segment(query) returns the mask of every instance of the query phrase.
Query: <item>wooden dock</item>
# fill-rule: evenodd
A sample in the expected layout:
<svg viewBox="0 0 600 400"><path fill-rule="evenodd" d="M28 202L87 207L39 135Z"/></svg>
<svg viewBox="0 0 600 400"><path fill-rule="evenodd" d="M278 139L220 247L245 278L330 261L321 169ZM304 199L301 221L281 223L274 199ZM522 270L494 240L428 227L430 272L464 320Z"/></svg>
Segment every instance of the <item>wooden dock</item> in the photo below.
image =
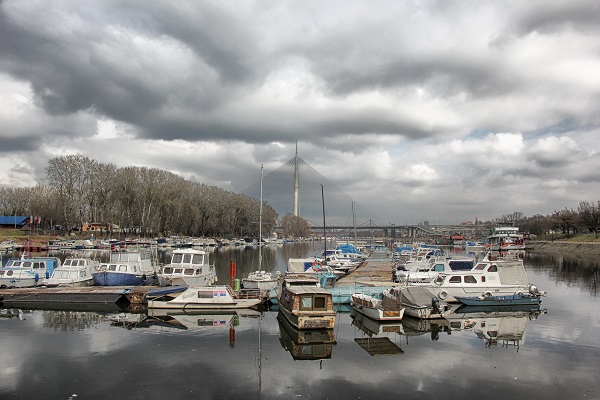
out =
<svg viewBox="0 0 600 400"><path fill-rule="evenodd" d="M335 286L353 286L357 285L380 286L392 286L396 284L393 281L393 264L390 257L386 252L374 252L364 263L348 274L338 279Z"/></svg>
<svg viewBox="0 0 600 400"><path fill-rule="evenodd" d="M43 287L0 289L0 303L7 305L15 303L22 304L44 304L48 303L61 304L100 304L119 303L142 304L146 302L145 296L147 291L151 289L151 286L118 286L114 287L106 286L89 286L87 287L57 287L53 288Z"/></svg>

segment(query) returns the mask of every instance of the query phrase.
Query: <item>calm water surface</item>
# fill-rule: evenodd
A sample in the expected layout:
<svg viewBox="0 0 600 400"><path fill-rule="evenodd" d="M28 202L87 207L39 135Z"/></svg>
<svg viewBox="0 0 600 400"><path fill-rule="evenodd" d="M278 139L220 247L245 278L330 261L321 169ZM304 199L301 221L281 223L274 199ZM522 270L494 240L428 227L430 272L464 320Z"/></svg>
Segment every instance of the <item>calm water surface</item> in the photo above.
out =
<svg viewBox="0 0 600 400"><path fill-rule="evenodd" d="M530 281L549 293L538 311L524 310L461 314L444 325L406 320L384 332L375 324L357 320L348 312L339 312L334 332L316 332L307 338L277 320L277 312L207 315L183 315L169 316L122 312L118 310L64 311L3 309L0 321L0 398L45 399L261 399L284 398L315 399L498 399L516 398L541 399L600 399L600 317L597 284L599 261L594 258L528 253L524 261ZM320 243L288 245L263 249L264 269L285 271L287 258L309 255L322 251ZM221 283L228 282L228 264L236 259L239 276L257 268L257 250L216 251L214 255Z"/></svg>

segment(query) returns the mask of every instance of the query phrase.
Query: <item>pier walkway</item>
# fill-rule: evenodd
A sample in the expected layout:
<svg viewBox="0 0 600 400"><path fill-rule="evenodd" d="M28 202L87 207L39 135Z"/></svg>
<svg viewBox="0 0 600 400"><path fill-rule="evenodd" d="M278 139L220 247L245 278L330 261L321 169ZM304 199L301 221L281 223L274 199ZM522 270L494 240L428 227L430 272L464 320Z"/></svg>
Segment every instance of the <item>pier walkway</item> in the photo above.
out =
<svg viewBox="0 0 600 400"><path fill-rule="evenodd" d="M357 285L376 286L393 286L398 284L393 282L393 264L391 260L391 254L389 250L375 250L365 262L347 275L340 278L336 281L336 286L353 286Z"/></svg>

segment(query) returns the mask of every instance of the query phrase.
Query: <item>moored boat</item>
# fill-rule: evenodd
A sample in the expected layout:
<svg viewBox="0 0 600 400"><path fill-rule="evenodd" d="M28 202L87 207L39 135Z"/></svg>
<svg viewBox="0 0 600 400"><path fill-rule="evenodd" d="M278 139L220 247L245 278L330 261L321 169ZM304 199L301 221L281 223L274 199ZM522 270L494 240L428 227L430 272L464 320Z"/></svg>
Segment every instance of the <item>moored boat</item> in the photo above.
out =
<svg viewBox="0 0 600 400"><path fill-rule="evenodd" d="M4 267L0 268L0 287L5 288L24 288L37 286L42 284L43 279L48 278L53 271L61 265L60 259L53 257L28 257L24 255L19 258L9 259Z"/></svg>
<svg viewBox="0 0 600 400"><path fill-rule="evenodd" d="M354 310L368 317L378 321L397 321L402 320L405 310L400 303L392 300L388 297L384 297L380 299L361 293L352 294L352 300L351 304Z"/></svg>
<svg viewBox="0 0 600 400"><path fill-rule="evenodd" d="M174 250L171 258L171 262L160 269L158 275L159 281L161 286L169 285L176 286L206 286L216 284L217 277L214 265L209 263L209 253L205 251L191 248L183 248Z"/></svg>
<svg viewBox="0 0 600 400"><path fill-rule="evenodd" d="M284 278L279 299L279 306L282 314L292 325L298 329L333 329L335 321L336 313L333 307L332 294L326 290L320 287L310 285L288 285Z"/></svg>
<svg viewBox="0 0 600 400"><path fill-rule="evenodd" d="M539 292L536 293L535 287L531 287L529 293L516 293L512 295L496 296L491 295L469 296L454 296L458 301L468 306L500 306L523 305L537 305L541 303L541 297L546 294Z"/></svg>
<svg viewBox="0 0 600 400"><path fill-rule="evenodd" d="M63 261L62 265L55 269L54 270L49 278L43 280L43 284L50 287L59 286L89 286L93 285L93 273L98 272L100 264L99 260L95 260L84 258L73 258L69 257Z"/></svg>
<svg viewBox="0 0 600 400"><path fill-rule="evenodd" d="M151 290L147 292L146 296L148 303L148 308L198 309L212 310L217 309L225 310L243 308L253 308L259 306L264 301L264 297L256 293L235 292L230 286L222 285L218 286L189 287L178 290L165 291L164 289Z"/></svg>
<svg viewBox="0 0 600 400"><path fill-rule="evenodd" d="M383 291L383 298L389 301L394 302L405 309L405 314L412 317L422 319L436 319L443 318L452 312L452 307L444 302L440 302L437 298L433 297L429 291L425 288L414 286L409 286L405 287L393 287L387 290Z"/></svg>
<svg viewBox="0 0 600 400"><path fill-rule="evenodd" d="M430 282L422 284L411 283L428 289L432 295L443 301L450 302L458 302L455 296L506 296L518 293L531 293L532 290L541 294L529 281L525 271L522 259L515 257L503 257L493 256L489 254L468 271L441 272Z"/></svg>
<svg viewBox="0 0 600 400"><path fill-rule="evenodd" d="M112 252L110 258L110 262L101 264L98 272L93 273L94 286L130 286L146 284L153 282L158 269L153 261L149 251L135 251L133 252Z"/></svg>

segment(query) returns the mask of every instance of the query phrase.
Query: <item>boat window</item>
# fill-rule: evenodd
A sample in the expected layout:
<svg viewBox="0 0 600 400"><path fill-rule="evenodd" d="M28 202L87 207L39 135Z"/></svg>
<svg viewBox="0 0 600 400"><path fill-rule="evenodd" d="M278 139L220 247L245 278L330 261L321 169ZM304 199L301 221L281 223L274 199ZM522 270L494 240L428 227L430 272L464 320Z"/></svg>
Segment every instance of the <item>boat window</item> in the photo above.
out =
<svg viewBox="0 0 600 400"><path fill-rule="evenodd" d="M120 265L119 266L118 271L123 272L127 272L127 265L122 265L124 264Z"/></svg>
<svg viewBox="0 0 600 400"><path fill-rule="evenodd" d="M198 293L198 298L213 298L213 291L211 290L199 290Z"/></svg>
<svg viewBox="0 0 600 400"><path fill-rule="evenodd" d="M497 266L496 264L492 264L487 270L489 272L496 272L498 271Z"/></svg>
<svg viewBox="0 0 600 400"><path fill-rule="evenodd" d="M456 261L449 261L449 265L452 270L465 271L471 270L473 267L473 261L469 260L463 260L459 261L455 260Z"/></svg>
<svg viewBox="0 0 600 400"><path fill-rule="evenodd" d="M313 297L311 296L301 296L300 301L300 309L303 310L312 310L313 308Z"/></svg>
<svg viewBox="0 0 600 400"><path fill-rule="evenodd" d="M315 296L314 299L314 310L326 310L327 301L326 300L326 296Z"/></svg>
<svg viewBox="0 0 600 400"><path fill-rule="evenodd" d="M7 271L6 275L8 276L12 276L14 272L12 271L14 270L11 270Z"/></svg>
<svg viewBox="0 0 600 400"><path fill-rule="evenodd" d="M193 257L192 263L195 264L203 264L203 255L199 254L194 254Z"/></svg>
<svg viewBox="0 0 600 400"><path fill-rule="evenodd" d="M115 264L111 264L108 266L108 270L111 271L116 271L117 269L117 265Z"/></svg>
<svg viewBox="0 0 600 400"><path fill-rule="evenodd" d="M36 268L45 268L45 263L41 262L37 262L33 263L33 265L34 270Z"/></svg>
<svg viewBox="0 0 600 400"><path fill-rule="evenodd" d="M181 263L183 258L183 254L173 254L172 261L172 263Z"/></svg>
<svg viewBox="0 0 600 400"><path fill-rule="evenodd" d="M32 264L31 262L27 261L28 262L23 262L22 267L27 268L31 268Z"/></svg>
<svg viewBox="0 0 600 400"><path fill-rule="evenodd" d="M191 260L191 254L185 254L183 258L183 263L189 264Z"/></svg>
<svg viewBox="0 0 600 400"><path fill-rule="evenodd" d="M482 270L488 265L485 263L478 263L475 267L474 269L477 270Z"/></svg>
<svg viewBox="0 0 600 400"><path fill-rule="evenodd" d="M173 269L169 267L164 267L163 269L163 273L165 274L169 274L173 273Z"/></svg>
<svg viewBox="0 0 600 400"><path fill-rule="evenodd" d="M175 268L173 271L174 274L181 274L183 273L183 269L181 268Z"/></svg>
<svg viewBox="0 0 600 400"><path fill-rule="evenodd" d="M71 261L70 259L66 259L63 264L65 266L69 266L71 265Z"/></svg>
<svg viewBox="0 0 600 400"><path fill-rule="evenodd" d="M4 275L5 274L5 270L0 270L0 276Z"/></svg>
<svg viewBox="0 0 600 400"><path fill-rule="evenodd" d="M452 276L451 278L450 276L449 283L461 283L461 276Z"/></svg>
<svg viewBox="0 0 600 400"><path fill-rule="evenodd" d="M432 270L436 272L440 272L444 271L444 265L442 264L436 264Z"/></svg>
<svg viewBox="0 0 600 400"><path fill-rule="evenodd" d="M464 277L464 282L467 283L477 283L477 281L473 276L469 276L469 275Z"/></svg>
<svg viewBox="0 0 600 400"><path fill-rule="evenodd" d="M194 275L194 269L192 268L186 268L185 270L184 268L184 272L183 270L184 275Z"/></svg>
<svg viewBox="0 0 600 400"><path fill-rule="evenodd" d="M485 282L486 281L486 277L484 276L481 277L481 282Z"/></svg>
<svg viewBox="0 0 600 400"><path fill-rule="evenodd" d="M85 260L78 260L78 264L76 265L80 266L84 266L85 264Z"/></svg>

